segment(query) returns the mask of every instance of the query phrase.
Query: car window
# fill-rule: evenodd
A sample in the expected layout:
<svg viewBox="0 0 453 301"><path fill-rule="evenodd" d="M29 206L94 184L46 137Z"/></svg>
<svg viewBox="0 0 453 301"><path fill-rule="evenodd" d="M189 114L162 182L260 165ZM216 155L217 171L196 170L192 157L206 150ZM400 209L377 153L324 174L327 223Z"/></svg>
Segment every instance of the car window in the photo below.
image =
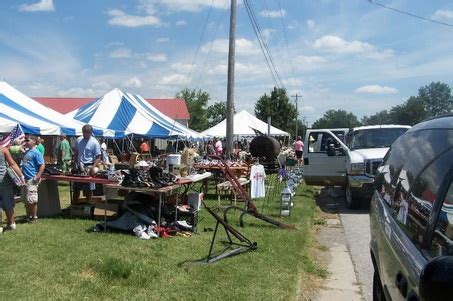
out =
<svg viewBox="0 0 453 301"><path fill-rule="evenodd" d="M374 129L363 129L354 131L351 143L351 149L377 148L390 147L395 141L398 138L408 130L407 128L376 128Z"/></svg>
<svg viewBox="0 0 453 301"><path fill-rule="evenodd" d="M449 188L443 202L439 216L437 220L435 231L431 245L430 252L432 256L453 255L453 182L450 180Z"/></svg>
<svg viewBox="0 0 453 301"><path fill-rule="evenodd" d="M338 148L341 147L340 143L329 133L323 132L311 132L309 135L309 143L308 152L311 153L322 152L326 153L327 151L328 145L329 143L333 143L337 149Z"/></svg>
<svg viewBox="0 0 453 301"><path fill-rule="evenodd" d="M453 155L453 149L444 152L433 162L426 162L425 167L412 183L410 181L409 172L403 169L400 174L396 189L395 190L394 200L391 206L392 210L392 214L403 230L416 246L420 247L423 241L426 227L434 204L438 197L439 188L444 178L448 173L451 166L451 159Z"/></svg>

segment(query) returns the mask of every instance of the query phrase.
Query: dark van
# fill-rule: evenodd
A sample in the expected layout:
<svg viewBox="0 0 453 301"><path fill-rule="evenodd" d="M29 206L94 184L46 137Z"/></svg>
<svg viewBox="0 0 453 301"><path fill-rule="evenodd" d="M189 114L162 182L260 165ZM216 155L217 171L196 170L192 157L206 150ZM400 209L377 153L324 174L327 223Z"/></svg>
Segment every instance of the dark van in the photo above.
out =
<svg viewBox="0 0 453 301"><path fill-rule="evenodd" d="M370 246L372 259L375 271L374 275L373 294L374 300L453 300L453 119L453 113L420 123L409 130L393 143L377 172L374 184L375 189L370 210L371 240Z"/></svg>

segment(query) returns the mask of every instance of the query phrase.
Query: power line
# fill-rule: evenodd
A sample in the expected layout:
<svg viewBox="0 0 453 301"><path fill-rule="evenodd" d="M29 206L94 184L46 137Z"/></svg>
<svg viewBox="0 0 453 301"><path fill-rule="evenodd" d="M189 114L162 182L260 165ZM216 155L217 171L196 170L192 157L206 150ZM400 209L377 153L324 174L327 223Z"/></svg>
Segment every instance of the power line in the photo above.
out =
<svg viewBox="0 0 453 301"><path fill-rule="evenodd" d="M261 48L265 57L266 62L270 70L276 86L284 87L280 77L277 69L275 66L275 61L272 54L269 49L263 35L261 28L254 12L250 5L249 0L244 0L244 4L248 15L251 22Z"/></svg>
<svg viewBox="0 0 453 301"><path fill-rule="evenodd" d="M197 59L198 52L199 50L205 34L206 32L208 22L213 8L214 0L212 0L211 4L203 29L202 33L198 42L197 48L195 52L191 67L190 68L187 80L186 88L190 84L191 80L192 72L193 66L194 68L196 57Z"/></svg>
<svg viewBox="0 0 453 301"><path fill-rule="evenodd" d="M408 12L404 11L391 7L385 5L380 3L375 2L372 0L368 0L369 3L388 9L393 11L407 15L413 17L427 21L442 25L446 26L453 27L453 24L451 24L436 20L428 18L421 16Z"/></svg>

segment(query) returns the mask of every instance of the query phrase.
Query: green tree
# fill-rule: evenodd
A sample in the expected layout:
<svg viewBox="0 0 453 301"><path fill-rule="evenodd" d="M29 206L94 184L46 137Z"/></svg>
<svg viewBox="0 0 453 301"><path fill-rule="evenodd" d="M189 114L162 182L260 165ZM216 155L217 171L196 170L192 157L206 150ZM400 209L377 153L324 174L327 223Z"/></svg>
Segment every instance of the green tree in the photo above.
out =
<svg viewBox="0 0 453 301"><path fill-rule="evenodd" d="M209 127L212 127L216 125L225 119L226 119L226 102L217 102L207 108L207 112L208 124Z"/></svg>
<svg viewBox="0 0 453 301"><path fill-rule="evenodd" d="M390 111L391 121L390 123L406 125L413 125L418 123L427 118L428 116L425 105L426 103L419 97L411 96L408 100L401 105L394 106Z"/></svg>
<svg viewBox="0 0 453 301"><path fill-rule="evenodd" d="M297 112L295 106L290 102L285 89L279 88L274 87L274 88L269 95L265 94L256 102L255 107L255 116L262 121L267 122L269 116L271 118L271 122L273 126L280 129L291 133L295 131L295 124L297 116Z"/></svg>
<svg viewBox="0 0 453 301"><path fill-rule="evenodd" d="M428 117L432 117L444 114L450 112L453 108L453 97L449 85L439 82L433 82L423 87L419 88L418 92L418 96L425 104L425 109Z"/></svg>
<svg viewBox="0 0 453 301"><path fill-rule="evenodd" d="M383 110L379 112L369 116L364 116L360 122L364 125L378 125L389 124L394 123L392 119L392 115L386 110Z"/></svg>
<svg viewBox="0 0 453 301"><path fill-rule="evenodd" d="M313 123L312 128L319 129L328 128L326 129L337 128L348 128L355 127L361 125L357 118L353 113L349 112L349 113L343 110L331 110L327 111L321 118L317 120Z"/></svg>
<svg viewBox="0 0 453 301"><path fill-rule="evenodd" d="M190 116L189 123L189 128L198 131L202 131L208 128L207 108L207 104L210 98L209 94L205 91L185 88L176 94L176 98L183 99L185 100L187 105Z"/></svg>

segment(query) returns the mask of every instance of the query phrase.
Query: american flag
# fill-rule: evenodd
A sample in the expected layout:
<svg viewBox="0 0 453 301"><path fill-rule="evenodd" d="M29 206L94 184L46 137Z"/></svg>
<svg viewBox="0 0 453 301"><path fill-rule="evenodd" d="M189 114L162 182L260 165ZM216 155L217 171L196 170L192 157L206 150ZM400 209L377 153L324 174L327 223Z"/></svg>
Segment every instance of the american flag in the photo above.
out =
<svg viewBox="0 0 453 301"><path fill-rule="evenodd" d="M19 140L21 144L23 143L25 136L25 135L20 125L18 123L13 129L3 140L0 140L0 146L5 147L6 147L10 146L11 142L17 139Z"/></svg>

